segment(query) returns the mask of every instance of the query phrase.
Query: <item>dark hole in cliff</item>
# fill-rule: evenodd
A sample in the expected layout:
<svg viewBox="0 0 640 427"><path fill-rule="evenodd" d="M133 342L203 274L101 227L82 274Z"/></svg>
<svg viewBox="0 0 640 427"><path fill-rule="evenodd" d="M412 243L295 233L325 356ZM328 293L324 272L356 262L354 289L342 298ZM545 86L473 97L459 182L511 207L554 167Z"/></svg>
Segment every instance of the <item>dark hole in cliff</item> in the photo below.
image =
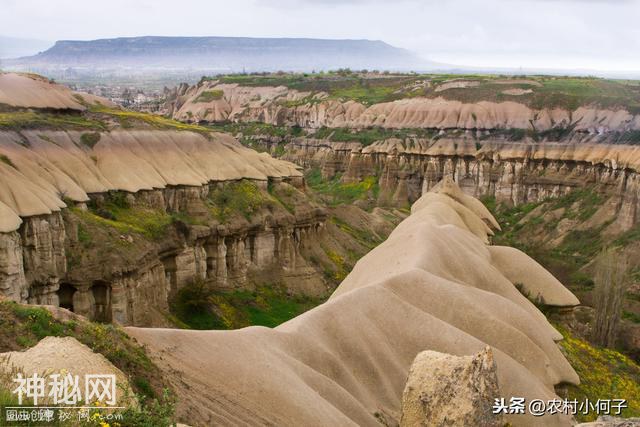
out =
<svg viewBox="0 0 640 427"><path fill-rule="evenodd" d="M59 302L59 306L63 308L67 309L74 312L73 297L76 291L75 287L71 285L66 283L62 283L59 288L58 292Z"/></svg>
<svg viewBox="0 0 640 427"><path fill-rule="evenodd" d="M97 280L99 281L95 281L91 289L95 302L94 320L100 322L111 322L111 285L107 282Z"/></svg>

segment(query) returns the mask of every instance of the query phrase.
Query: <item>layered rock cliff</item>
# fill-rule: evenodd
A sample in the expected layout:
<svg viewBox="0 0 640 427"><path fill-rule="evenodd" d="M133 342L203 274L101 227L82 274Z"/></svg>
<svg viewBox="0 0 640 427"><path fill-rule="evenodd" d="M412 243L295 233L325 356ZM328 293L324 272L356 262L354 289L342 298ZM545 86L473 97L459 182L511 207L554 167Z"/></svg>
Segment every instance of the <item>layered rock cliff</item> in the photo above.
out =
<svg viewBox="0 0 640 427"><path fill-rule="evenodd" d="M297 282L292 291L318 295L326 291L326 286L316 273L300 256L300 247L317 238L326 219L326 213L314 204L298 205L290 212L276 203L260 207L250 219L232 222L215 220L211 212L211 194L241 179L260 197L267 194L267 185L294 187L303 185L300 172L292 165L246 149L226 137L162 131L113 131L103 133L94 147L83 145L81 132L25 131L1 133L0 150L8 161L0 164L2 179L0 199L3 207L2 260L2 292L16 301L65 306L92 319L130 324L158 324L157 312L166 311L168 297L183 286L196 280L206 280L221 288L239 286L246 282L248 272L277 266ZM115 199L125 211L120 214L156 217L163 227L161 241L145 237L146 228L126 225L103 208L113 205Z"/></svg>
<svg viewBox="0 0 640 427"><path fill-rule="evenodd" d="M379 204L404 205L411 203L431 188L444 177L453 177L464 191L477 197L494 195L496 200L510 204L521 204L563 195L574 189L598 183L602 192L615 198L617 214L615 221L610 227L617 232L626 231L638 222L638 176L640 153L638 146L588 143L582 141L557 143L547 142L513 142L502 140L480 140L469 137L445 137L437 139L394 139L379 141L365 147L356 142L347 143L307 138L296 138L285 146L283 158L310 168L320 168L324 177L329 178L339 175L342 181L351 182L375 175L380 185Z"/></svg>

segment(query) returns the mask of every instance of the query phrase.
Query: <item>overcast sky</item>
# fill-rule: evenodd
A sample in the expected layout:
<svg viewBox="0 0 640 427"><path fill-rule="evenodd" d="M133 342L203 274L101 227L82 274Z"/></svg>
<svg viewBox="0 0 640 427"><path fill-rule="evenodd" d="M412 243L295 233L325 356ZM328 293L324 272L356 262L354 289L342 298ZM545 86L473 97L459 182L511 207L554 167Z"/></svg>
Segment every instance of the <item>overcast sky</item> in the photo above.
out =
<svg viewBox="0 0 640 427"><path fill-rule="evenodd" d="M0 36L50 40L71 39L90 39L140 35L293 37L378 39L413 51L426 58L443 63L487 67L553 68L640 71L640 0L322 0L82 0L3 0L0 15Z"/></svg>

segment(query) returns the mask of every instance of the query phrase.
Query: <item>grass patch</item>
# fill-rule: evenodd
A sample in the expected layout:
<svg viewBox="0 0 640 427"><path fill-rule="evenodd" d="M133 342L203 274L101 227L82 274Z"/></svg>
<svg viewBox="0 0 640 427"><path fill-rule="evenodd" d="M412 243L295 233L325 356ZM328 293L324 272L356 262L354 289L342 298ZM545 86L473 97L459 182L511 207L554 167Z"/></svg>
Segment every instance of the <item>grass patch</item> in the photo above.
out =
<svg viewBox="0 0 640 427"><path fill-rule="evenodd" d="M314 74L286 73L242 75L238 74L219 77L221 83L235 83L246 86L283 86L300 91L323 92L329 94L329 98L345 101L352 100L368 105L419 96L431 98L441 97L467 103L473 103L481 101L502 102L515 100L536 109L549 108L564 108L572 110L584 105L595 105L605 108L624 108L633 114L640 112L640 85L633 81L606 79L592 77L544 76L539 75L523 76L432 74L390 74L360 73L342 70L335 72ZM436 91L439 85L452 80L462 80L473 82L477 86L462 88L452 88L441 91ZM516 97L502 93L508 89L529 89L533 91Z"/></svg>
<svg viewBox="0 0 640 427"><path fill-rule="evenodd" d="M256 122L239 122L237 123L220 123L207 125L207 128L213 131L228 133L240 138L246 141L252 140L255 137L274 137L278 138L295 137L305 135L305 130L298 126L276 126L271 124Z"/></svg>
<svg viewBox="0 0 640 427"><path fill-rule="evenodd" d="M26 111L13 111L11 112L0 112L0 129L11 130L34 129L34 128L47 129L51 129L106 130L106 126L102 121L89 118L79 114L49 113Z"/></svg>
<svg viewBox="0 0 640 427"><path fill-rule="evenodd" d="M429 129L389 129L377 127L357 130L346 128L328 128L324 127L319 129L314 133L313 138L326 139L336 142L359 142L364 146L368 146L378 141L394 138L405 140L409 138L431 138L436 135L436 131Z"/></svg>
<svg viewBox="0 0 640 427"><path fill-rule="evenodd" d="M198 282L186 286L179 291L171 302L171 309L181 326L193 329L235 329L252 325L271 327L277 326L320 304L322 300L308 297L288 295L283 287L277 284L271 284L259 287L254 291L245 290L227 291L217 291L202 282Z"/></svg>
<svg viewBox="0 0 640 427"><path fill-rule="evenodd" d="M265 208L273 208L275 204L275 200L267 192L263 191L253 182L249 180L242 180L240 181L228 183L211 191L208 198L208 205L213 216L221 222L226 222L232 217L239 214L248 220L255 214Z"/></svg>
<svg viewBox="0 0 640 427"><path fill-rule="evenodd" d="M576 371L580 378L581 384L577 386L568 386L568 398L580 401L588 400L593 403L600 399L626 399L629 407L621 412L624 418L640 416L640 366L627 357L613 350L593 346L587 342L572 336L566 329L556 326L564 338L559 344L568 361ZM582 422L593 421L596 417L596 413L586 415L578 414L577 419Z"/></svg>
<svg viewBox="0 0 640 427"><path fill-rule="evenodd" d="M22 305L9 301L1 301L0 306L0 352L14 351L32 347L40 340L49 336L61 337L70 336L75 338L96 352L104 355L107 359L131 378L144 378L146 382L145 387L140 387L132 380L132 386L135 392L154 397L160 394L165 387L159 370L151 361L142 347L137 344L121 329L111 324L102 324L85 321L61 321L54 318L48 310L40 307Z"/></svg>
<svg viewBox="0 0 640 427"><path fill-rule="evenodd" d="M383 241L383 239L379 238L368 231L357 228L352 226L335 216L332 216L330 219L337 227L343 231L348 234L361 244L369 249L373 249Z"/></svg>
<svg viewBox="0 0 640 427"><path fill-rule="evenodd" d="M204 91L193 101L196 103L206 103L211 102L222 99L225 93L221 90L206 90L208 91Z"/></svg>
<svg viewBox="0 0 640 427"><path fill-rule="evenodd" d="M118 121L123 128L131 128L137 125L141 124L160 129L196 132L208 136L210 132L206 127L184 123L164 117L159 115L133 111L128 110L114 109L101 106L92 106L89 111L97 117L103 118L107 117Z"/></svg>
<svg viewBox="0 0 640 427"><path fill-rule="evenodd" d="M341 183L341 177L338 173L331 181L325 181L322 177L319 169L311 169L306 176L306 182L312 189L323 196L330 205L348 204L371 197L377 199L379 192L379 185L376 177L372 176L366 177L360 181L351 183Z"/></svg>
<svg viewBox="0 0 640 427"><path fill-rule="evenodd" d="M134 233L141 234L151 239L158 239L164 236L168 228L174 221L174 217L164 211L145 207L130 207L126 201L125 193L121 192L111 192L106 197L105 202L98 206L93 201L89 203L89 210L85 211L75 208L71 208L73 212L86 221L99 225L111 227L124 234L129 234ZM79 229L79 240L84 243L81 238Z"/></svg>

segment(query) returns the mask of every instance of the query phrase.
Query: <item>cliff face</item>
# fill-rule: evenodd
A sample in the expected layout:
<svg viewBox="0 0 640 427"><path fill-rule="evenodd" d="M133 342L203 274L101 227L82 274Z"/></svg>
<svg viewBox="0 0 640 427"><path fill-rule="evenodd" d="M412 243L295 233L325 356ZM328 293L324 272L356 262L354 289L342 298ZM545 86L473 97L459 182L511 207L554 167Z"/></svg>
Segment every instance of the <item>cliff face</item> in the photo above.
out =
<svg viewBox="0 0 640 427"><path fill-rule="evenodd" d="M319 168L326 178L341 174L343 181L350 182L369 176L377 176L381 190L379 196L379 204L402 205L410 204L445 177L452 177L466 193L476 196L495 196L496 200L512 204L521 204L564 195L573 189L592 184L601 184L604 192L616 198L617 213L615 222L611 226L620 232L630 229L638 220L638 175L640 154L638 146L577 143L517 143L501 141L481 141L463 138L444 138L437 140L401 140L395 139L380 141L364 148L360 143L344 143L304 138L297 138L287 145L284 158L304 166Z"/></svg>
<svg viewBox="0 0 640 427"><path fill-rule="evenodd" d="M176 220L167 224L160 239L149 239L134 230L124 230L111 227L108 219L95 215L95 208L89 209L82 203L60 212L23 218L23 223L17 231L0 234L0 266L2 293L14 301L62 306L94 320L132 325L163 325L169 298L183 287L200 280L220 289L245 288L251 275L266 272L277 275L292 293L318 296L327 293L327 285L302 255L305 247L321 237L327 213L313 205L299 206L293 214L281 209L261 211L249 220L191 224ZM195 216L212 189L206 187L178 187L127 194L128 208L136 212L180 213ZM91 206L102 206L109 195L92 194ZM222 184L211 185L216 189L230 184ZM293 187L285 183L273 183L278 186Z"/></svg>

